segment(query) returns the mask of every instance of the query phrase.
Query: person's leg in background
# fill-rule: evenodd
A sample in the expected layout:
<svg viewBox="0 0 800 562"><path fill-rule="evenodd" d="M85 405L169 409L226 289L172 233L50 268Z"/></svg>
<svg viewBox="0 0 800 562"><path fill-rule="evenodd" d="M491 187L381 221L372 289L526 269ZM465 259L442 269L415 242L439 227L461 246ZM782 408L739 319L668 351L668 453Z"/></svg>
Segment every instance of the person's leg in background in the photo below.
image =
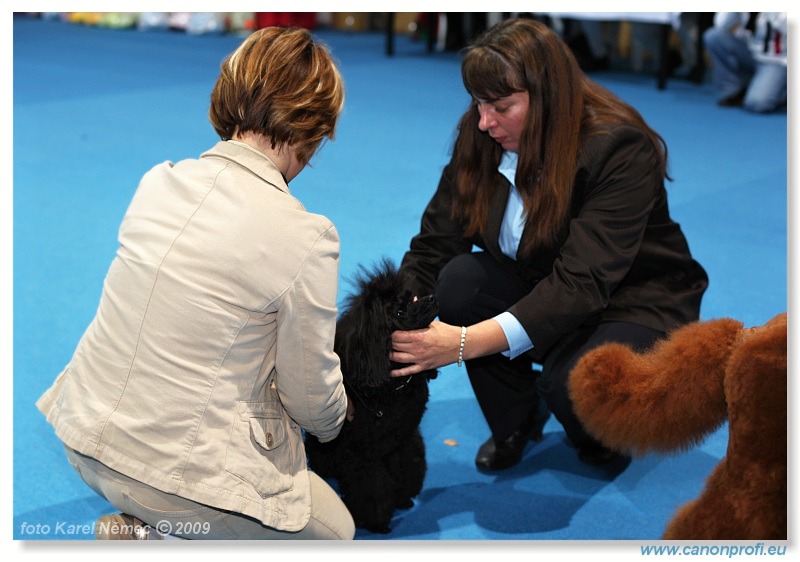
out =
<svg viewBox="0 0 800 562"><path fill-rule="evenodd" d="M606 27L617 27L617 22L603 22L596 20L580 19L580 27L586 39L592 59L590 70L606 70L610 68L612 51L605 37ZM612 36L617 35L614 32Z"/></svg>
<svg viewBox="0 0 800 562"><path fill-rule="evenodd" d="M692 74L698 67L700 55L697 48L700 34L700 13L696 12L682 12L679 17L680 24L677 31L680 44L680 65L675 69L674 73L676 77L689 79Z"/></svg>
<svg viewBox="0 0 800 562"><path fill-rule="evenodd" d="M757 113L768 113L784 106L787 100L787 68L784 64L769 62L763 62L758 64L755 72L747 88L742 104L744 109Z"/></svg>
<svg viewBox="0 0 800 562"><path fill-rule="evenodd" d="M650 58L652 70L657 70L662 48L661 37L662 30L660 24L647 22L632 21L630 24L631 34L631 67L634 72L643 72L645 68L646 53Z"/></svg>
<svg viewBox="0 0 800 562"><path fill-rule="evenodd" d="M703 33L713 25L713 12L682 12L679 17L679 26L677 32L679 38L681 63L674 73L676 77L685 79L698 84L704 83L706 71L705 49L703 39Z"/></svg>
<svg viewBox="0 0 800 562"><path fill-rule="evenodd" d="M610 66L610 52L604 37L603 22L593 20L566 18L551 18L550 25L564 40L570 48L582 69L586 72L601 70L607 70Z"/></svg>
<svg viewBox="0 0 800 562"><path fill-rule="evenodd" d="M742 105L748 86L756 70L755 62L746 41L733 35L729 32L712 26L703 35L705 49L710 59L712 82L718 93L718 104L722 106L738 106Z"/></svg>

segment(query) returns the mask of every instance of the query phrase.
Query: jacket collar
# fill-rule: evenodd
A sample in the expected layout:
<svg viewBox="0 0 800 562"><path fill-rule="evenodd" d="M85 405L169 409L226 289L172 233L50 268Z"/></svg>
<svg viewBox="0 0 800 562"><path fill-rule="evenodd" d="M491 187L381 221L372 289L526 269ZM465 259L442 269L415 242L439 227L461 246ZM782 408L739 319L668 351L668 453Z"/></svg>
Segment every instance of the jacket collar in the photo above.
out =
<svg viewBox="0 0 800 562"><path fill-rule="evenodd" d="M246 144L234 141L219 141L213 148L201 154L201 158L221 158L232 162L246 169L281 191L290 194L288 185L278 168L267 156Z"/></svg>
<svg viewBox="0 0 800 562"><path fill-rule="evenodd" d="M495 255L502 255L499 244L499 240L500 230L509 197L510 183L506 177L501 174L498 174L494 189L490 200L488 212L488 217L484 242L489 250Z"/></svg>

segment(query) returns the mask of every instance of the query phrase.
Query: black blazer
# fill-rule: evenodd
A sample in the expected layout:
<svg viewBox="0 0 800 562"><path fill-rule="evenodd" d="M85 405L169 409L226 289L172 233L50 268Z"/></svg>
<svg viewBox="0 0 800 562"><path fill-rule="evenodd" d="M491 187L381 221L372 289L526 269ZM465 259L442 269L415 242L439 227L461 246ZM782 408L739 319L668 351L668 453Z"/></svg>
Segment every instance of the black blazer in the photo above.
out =
<svg viewBox="0 0 800 562"><path fill-rule="evenodd" d="M552 249L515 261L502 254L498 240L510 184L498 171L495 194L491 201L486 231L471 238L465 237L463 225L451 218L451 207L455 191L453 163L445 167L438 188L423 214L420 231L411 241L410 249L402 260L401 269L410 275L412 288L418 295L433 291L440 270L457 254L471 251L474 245L485 251L531 284L532 291L508 309L522 324L534 345L533 357L540 358L564 336L585 325L609 321L633 322L664 332L699 318L701 298L708 284L707 273L693 258L679 225L670 218L664 181L659 172L658 153L641 129L618 125L604 133L587 137L582 146L575 180L570 218Z"/></svg>

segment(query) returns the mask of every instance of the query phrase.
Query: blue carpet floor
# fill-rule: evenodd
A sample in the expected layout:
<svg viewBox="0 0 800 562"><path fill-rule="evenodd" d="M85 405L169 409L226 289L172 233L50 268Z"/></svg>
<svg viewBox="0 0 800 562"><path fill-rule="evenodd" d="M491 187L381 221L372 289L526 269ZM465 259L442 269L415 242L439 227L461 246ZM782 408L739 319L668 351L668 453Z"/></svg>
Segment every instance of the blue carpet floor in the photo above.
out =
<svg viewBox="0 0 800 562"><path fill-rule="evenodd" d="M13 536L30 553L56 554L36 543L92 539L84 527L112 508L81 482L67 463L62 448L33 404L69 359L96 306L106 269L114 254L118 225L142 173L158 162L196 156L217 141L207 118L208 97L222 58L242 40L235 36L190 36L182 33L117 31L23 17L13 17L13 520ZM474 454L488 433L463 369L450 366L432 383L430 404L422 425L428 449L429 474L414 508L396 514L391 535L357 534L362 542L404 541L438 550L434 542L506 541L534 554L567 545L591 547L587 552L621 544L638 554L638 544L656 542L675 508L697 495L711 469L725 453L728 432L725 426L692 450L672 456L646 456L616 470L591 468L579 463L558 422L549 421L544 441L528 450L521 465L497 476L481 475L473 465ZM329 44L340 63L347 87L346 106L335 141L328 143L292 185L292 192L312 211L328 215L341 235L341 295L358 267L386 257L400 260L447 159L456 121L468 102L460 81L458 55L426 52L424 45L399 36L395 57L386 58L382 34L355 34L320 29L318 36ZM659 92L651 75L607 71L593 76L636 107L669 144L673 182L668 186L672 215L683 226L694 255L708 270L711 281L702 309L702 318L733 317L753 326L787 309L787 114L751 115L740 110L716 107L712 86L673 80Z"/></svg>

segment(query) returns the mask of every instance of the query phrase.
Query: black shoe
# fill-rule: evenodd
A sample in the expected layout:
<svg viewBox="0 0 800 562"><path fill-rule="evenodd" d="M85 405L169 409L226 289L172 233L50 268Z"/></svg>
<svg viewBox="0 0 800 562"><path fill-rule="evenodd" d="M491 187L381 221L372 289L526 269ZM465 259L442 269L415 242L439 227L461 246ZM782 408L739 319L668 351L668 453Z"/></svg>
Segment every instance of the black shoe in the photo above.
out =
<svg viewBox="0 0 800 562"><path fill-rule="evenodd" d="M725 107L742 107L746 93L746 89L743 89L738 92L734 94L722 99L718 101L718 106Z"/></svg>
<svg viewBox="0 0 800 562"><path fill-rule="evenodd" d="M508 469L514 466L520 462L525 448L529 441L541 441L543 437L543 429L551 414L542 400L533 415L524 425L502 441L496 444L494 437L490 437L479 449L475 459L475 463L478 469L482 471L491 472Z"/></svg>
<svg viewBox="0 0 800 562"><path fill-rule="evenodd" d="M583 463L597 466L609 464L626 456L607 448L600 444L594 441L588 441L578 446L578 458Z"/></svg>

